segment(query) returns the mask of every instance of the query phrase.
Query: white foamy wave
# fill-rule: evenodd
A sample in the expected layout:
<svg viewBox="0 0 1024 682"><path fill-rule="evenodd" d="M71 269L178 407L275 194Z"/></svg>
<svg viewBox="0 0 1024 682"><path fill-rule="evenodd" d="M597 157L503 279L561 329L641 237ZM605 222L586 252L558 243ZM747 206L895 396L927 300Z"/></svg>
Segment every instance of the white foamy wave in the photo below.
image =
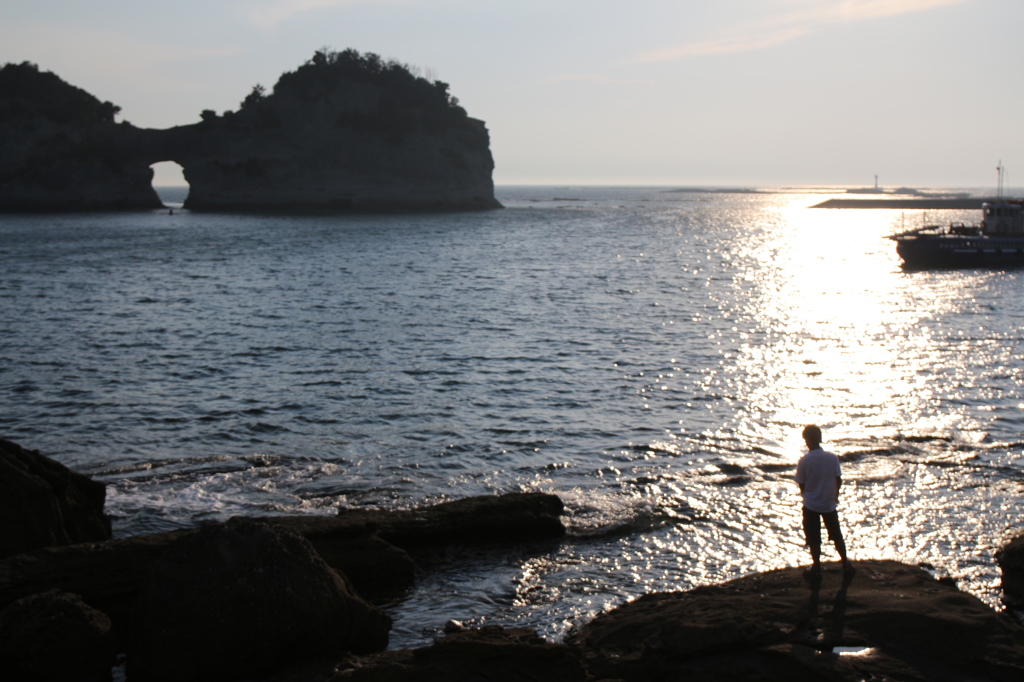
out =
<svg viewBox="0 0 1024 682"><path fill-rule="evenodd" d="M113 520L115 535L126 536L144 532L156 532L194 526L197 522L225 520L237 515L324 514L334 513L338 502L332 495L304 494L303 490L313 482L333 474L337 468L334 464L313 460L287 460L276 466L259 465L239 471L203 473L197 472L190 476L149 477L143 480L124 479L110 482L107 489L106 510Z"/></svg>
<svg viewBox="0 0 1024 682"><path fill-rule="evenodd" d="M656 504L649 498L628 497L620 494L575 488L571 490L558 492L566 507L563 521L570 535L581 537L597 536L631 532L663 525L670 520L672 514Z"/></svg>

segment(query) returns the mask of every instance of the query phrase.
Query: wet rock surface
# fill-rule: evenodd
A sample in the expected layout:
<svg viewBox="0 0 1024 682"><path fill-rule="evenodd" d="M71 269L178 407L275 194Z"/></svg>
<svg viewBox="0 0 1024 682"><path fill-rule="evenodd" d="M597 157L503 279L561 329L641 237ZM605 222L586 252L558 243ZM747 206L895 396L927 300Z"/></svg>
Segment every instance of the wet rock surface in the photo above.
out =
<svg viewBox="0 0 1024 682"><path fill-rule="evenodd" d="M143 535L130 538L41 549L0 560L0 608L23 597L53 589L59 589L81 595L86 602L107 614L118 624L126 622L138 593L142 581L150 566L164 554L174 541L196 531L175 531L177 532Z"/></svg>
<svg viewBox="0 0 1024 682"><path fill-rule="evenodd" d="M650 594L595 618L567 640L581 648L588 671L594 679L650 680L655 679L718 680L786 679L791 680L1024 680L1024 628L947 582L935 580L925 570L889 561L856 561L856 574L844 575L836 565L829 565L819 579L807 579L800 568L779 569L687 592Z"/></svg>
<svg viewBox="0 0 1024 682"><path fill-rule="evenodd" d="M0 440L0 559L39 548L110 539L111 535L110 521L104 513L105 485L70 469L36 451L31 451L9 441Z"/></svg>
<svg viewBox="0 0 1024 682"><path fill-rule="evenodd" d="M108 616L85 604L78 596L54 590L19 600L0 611L0 678L22 682L102 682L110 679L117 649Z"/></svg>
<svg viewBox="0 0 1024 682"><path fill-rule="evenodd" d="M1002 572L1002 586L1006 597L1018 604L1024 605L1024 533L1016 537L1006 544L997 554L997 561Z"/></svg>
<svg viewBox="0 0 1024 682"><path fill-rule="evenodd" d="M334 517L318 516L267 517L260 520L277 527L293 530L307 539L328 565L344 574L360 594L369 597L395 595L413 585L415 564L405 548L437 547L456 542L475 543L528 542L562 537L566 531L559 518L563 503L554 495L512 493L504 495L474 497L438 505L421 510L351 510ZM0 561L0 607L27 595L55 588L82 594L86 601L109 614L117 624L126 621L147 571L177 540L199 532L192 529L32 551Z"/></svg>
<svg viewBox="0 0 1024 682"><path fill-rule="evenodd" d="M238 519L225 524L202 528L195 534L179 539L151 568L142 585L135 609L129 646L128 673L132 680L166 681L243 679L263 676L286 665L316 655L347 652L366 653L386 648L390 618L354 594L348 582L322 560L308 541L292 531L254 521Z"/></svg>
<svg viewBox="0 0 1024 682"><path fill-rule="evenodd" d="M583 682L589 679L582 665L578 651L566 645L546 642L530 628L502 628L495 625L436 638L432 645L416 649L388 651L362 657L351 657L338 661L311 662L271 678L266 682L452 682L460 680L486 680L496 682Z"/></svg>
<svg viewBox="0 0 1024 682"><path fill-rule="evenodd" d="M431 647L385 652L389 618L357 595L346 574L356 577L360 591L395 591L411 586L415 567L409 552L448 545L530 542L562 537L562 502L552 494L516 493L451 501L412 511L341 510L338 515L237 519L187 530L33 550L0 560L0 668L6 679L108 679L113 652L128 640L128 676L134 681L223 680L263 679L272 682L338 682L342 680L908 680L1024 680L1024 627L959 590L951 579L936 580L923 569L890 561L860 561L851 575L831 563L819 575L807 575L802 568L779 569L685 592L648 594L583 624L562 644L543 641L531 629L489 626L467 631L453 620ZM1019 594L1024 538L1018 536L998 554L1008 595ZM11 481L25 478L24 449L0 440ZM41 469L75 483L80 476L30 452ZM102 507L102 490L82 494ZM126 635L117 647L111 632Z"/></svg>
<svg viewBox="0 0 1024 682"><path fill-rule="evenodd" d="M404 549L455 543L470 544L529 541L562 537L566 533L560 517L565 507L558 496L542 493L509 493L503 495L470 497L409 511L340 510L337 518L372 525L380 537Z"/></svg>

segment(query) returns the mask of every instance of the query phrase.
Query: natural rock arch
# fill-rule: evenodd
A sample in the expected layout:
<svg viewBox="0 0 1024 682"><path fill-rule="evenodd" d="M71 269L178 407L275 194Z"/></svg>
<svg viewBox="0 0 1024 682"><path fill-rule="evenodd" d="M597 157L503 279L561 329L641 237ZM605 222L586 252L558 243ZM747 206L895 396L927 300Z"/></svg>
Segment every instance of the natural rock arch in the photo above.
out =
<svg viewBox="0 0 1024 682"><path fill-rule="evenodd" d="M340 53L321 51L295 71L283 74L270 96L257 86L236 112L203 111L201 122L162 130L142 129L112 120L118 108L31 66L7 64L0 73L0 210L66 210L158 208L162 205L152 186L152 164L167 161L178 163L190 188L185 208L223 211L452 210L495 208L489 138L484 122L468 117L444 83L416 77L404 65L348 50ZM81 116L63 121L31 85L40 82L63 98L72 93L83 102ZM12 68L21 80L4 86Z"/></svg>

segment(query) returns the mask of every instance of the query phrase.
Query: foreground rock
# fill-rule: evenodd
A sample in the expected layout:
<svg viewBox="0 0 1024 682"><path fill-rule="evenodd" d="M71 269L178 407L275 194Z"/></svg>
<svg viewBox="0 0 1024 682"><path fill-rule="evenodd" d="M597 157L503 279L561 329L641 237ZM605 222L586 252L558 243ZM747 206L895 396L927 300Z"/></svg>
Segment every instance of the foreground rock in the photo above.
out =
<svg viewBox="0 0 1024 682"><path fill-rule="evenodd" d="M105 497L105 485L73 471L36 451L30 451L12 442L0 440L0 559L39 548L110 539L111 535L110 522L103 512Z"/></svg>
<svg viewBox="0 0 1024 682"><path fill-rule="evenodd" d="M1019 603L1024 603L1024 533L1012 540L1000 550L996 558L1002 572L1002 585L1005 595L1012 601Z"/></svg>
<svg viewBox="0 0 1024 682"><path fill-rule="evenodd" d="M519 542L562 537L566 532L560 518L565 506L557 496L542 493L510 493L499 496L480 496L451 501L419 509L406 511L389 511L341 509L338 515L340 519L372 524L381 538L406 549L455 543L470 544L504 542Z"/></svg>
<svg viewBox="0 0 1024 682"><path fill-rule="evenodd" d="M22 682L104 682L110 679L116 653L110 620L102 613L83 603L77 596L55 591L51 591L19 600L0 612L0 678Z"/></svg>
<svg viewBox="0 0 1024 682"><path fill-rule="evenodd" d="M320 559L311 544L293 531L241 519L203 529L178 541L151 568L142 587L135 611L127 666L132 680L159 682L226 681L262 677L293 662L313 656L346 652L367 653L386 648L391 619L355 595L346 580Z"/></svg>
<svg viewBox="0 0 1024 682"><path fill-rule="evenodd" d="M1024 679L1024 628L947 583L937 581L922 569L887 561L856 562L857 573L846 578L834 567L828 567L820 581L806 581L801 568L779 569L688 592L649 594L600 616L580 629L568 642L583 649L586 665L593 679L649 680L662 679L711 680L942 680L1007 681Z"/></svg>
<svg viewBox="0 0 1024 682"><path fill-rule="evenodd" d="M348 511L337 517L316 516L268 517L260 520L297 532L309 540L320 556L331 566L350 578L358 592L366 596L390 595L412 586L415 565L404 547L440 546L452 542L474 543L514 542L560 538L566 531L559 518L563 503L554 495L513 493L506 495L470 498L413 511ZM87 602L111 616L116 623L126 620L148 569L175 541L198 532L193 529L64 547L44 549L0 560L0 608L22 597L55 588L82 595ZM377 536L381 533L401 547Z"/></svg>
<svg viewBox="0 0 1024 682"><path fill-rule="evenodd" d="M82 595L88 603L108 614L117 623L124 623L130 613L143 580L150 567L179 539L193 535L198 531L191 529L155 534L146 534L123 539L44 549L0 560L0 608L21 597L56 588ZM392 594L413 584L414 565L407 553L377 537L363 525L342 522L332 517L293 517L297 523L289 523L289 519L273 518L274 524L305 534L328 564L351 579L360 593L368 596Z"/></svg>
<svg viewBox="0 0 1024 682"><path fill-rule="evenodd" d="M362 657L352 657L339 661L310 662L271 679L266 682L452 682L462 680L486 680L490 682L584 682L589 679L582 665L578 651L566 645L549 643L537 636L534 630L526 628L503 629L497 626L486 626L480 629L461 632L437 639L431 646L410 650L388 651Z"/></svg>

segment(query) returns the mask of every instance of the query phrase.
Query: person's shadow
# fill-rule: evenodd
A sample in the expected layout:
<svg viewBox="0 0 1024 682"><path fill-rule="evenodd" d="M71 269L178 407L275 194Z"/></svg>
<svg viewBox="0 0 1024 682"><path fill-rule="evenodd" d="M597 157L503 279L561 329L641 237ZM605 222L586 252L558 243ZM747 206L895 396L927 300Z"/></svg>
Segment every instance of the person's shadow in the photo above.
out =
<svg viewBox="0 0 1024 682"><path fill-rule="evenodd" d="M828 621L819 633L818 628L819 615L818 613L822 576L820 572L806 577L811 589L807 612L807 635L808 643L816 649L823 652L831 652L842 640L848 591L856 573L852 571L843 572L843 579L840 587L834 599L831 614L825 616L824 620Z"/></svg>

